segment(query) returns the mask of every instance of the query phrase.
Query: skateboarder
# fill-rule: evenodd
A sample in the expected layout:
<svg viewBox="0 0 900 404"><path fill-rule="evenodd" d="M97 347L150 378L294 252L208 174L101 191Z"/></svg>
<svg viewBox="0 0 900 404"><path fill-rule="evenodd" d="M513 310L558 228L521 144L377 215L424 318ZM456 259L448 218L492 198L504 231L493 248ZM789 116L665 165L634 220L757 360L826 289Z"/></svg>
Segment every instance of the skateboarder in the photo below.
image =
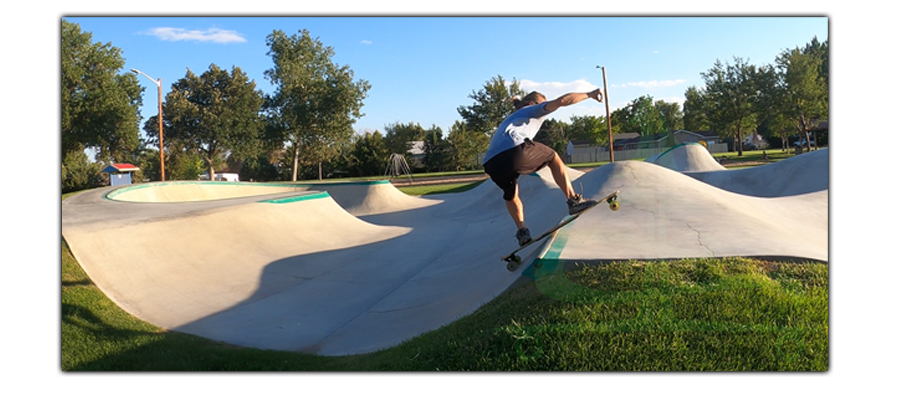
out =
<svg viewBox="0 0 900 404"><path fill-rule="evenodd" d="M570 214L575 214L595 204L594 200L586 199L575 192L568 177L564 163L552 148L532 140L539 130L546 117L560 107L572 105L590 98L602 102L602 94L598 88L588 93L569 93L551 101L547 101L545 96L538 92L532 92L522 99L513 99L516 111L509 115L499 126L492 138L483 162L485 171L503 192L503 196L507 209L517 228L516 238L521 246L531 241L530 231L525 224L523 205L519 197L517 179L521 175L527 175L549 166L554 180L566 197Z"/></svg>

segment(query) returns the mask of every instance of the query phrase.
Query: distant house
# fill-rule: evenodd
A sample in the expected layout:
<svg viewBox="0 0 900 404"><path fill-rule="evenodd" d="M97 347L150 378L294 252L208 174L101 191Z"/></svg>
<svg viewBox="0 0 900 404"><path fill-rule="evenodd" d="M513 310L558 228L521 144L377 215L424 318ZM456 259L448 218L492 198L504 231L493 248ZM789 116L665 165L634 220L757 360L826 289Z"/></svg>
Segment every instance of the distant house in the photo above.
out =
<svg viewBox="0 0 900 404"><path fill-rule="evenodd" d="M577 154L575 153L591 150L596 147L592 141L588 140L570 140L567 145L567 154L571 156Z"/></svg>
<svg viewBox="0 0 900 404"><path fill-rule="evenodd" d="M408 151L412 158L411 165L422 166L426 154L425 149L425 141L413 141L409 143L409 149Z"/></svg>
<svg viewBox="0 0 900 404"><path fill-rule="evenodd" d="M132 173L141 170L132 164L122 163L111 164L103 169L101 172L108 173L110 178L110 186L125 185L132 184Z"/></svg>
<svg viewBox="0 0 900 404"><path fill-rule="evenodd" d="M707 146L722 143L719 139L718 135L711 131L699 131L695 132L686 130L678 130L673 134L676 144L697 142L696 143L706 142Z"/></svg>
<svg viewBox="0 0 900 404"><path fill-rule="evenodd" d="M828 134L829 126L827 120L818 122L816 126L811 129L811 135L817 140L819 145L826 144L828 143Z"/></svg>
<svg viewBox="0 0 900 404"><path fill-rule="evenodd" d="M624 150L655 149L659 148L668 137L668 133L661 133L643 137L639 133L631 132L614 135L613 147L614 151Z"/></svg>

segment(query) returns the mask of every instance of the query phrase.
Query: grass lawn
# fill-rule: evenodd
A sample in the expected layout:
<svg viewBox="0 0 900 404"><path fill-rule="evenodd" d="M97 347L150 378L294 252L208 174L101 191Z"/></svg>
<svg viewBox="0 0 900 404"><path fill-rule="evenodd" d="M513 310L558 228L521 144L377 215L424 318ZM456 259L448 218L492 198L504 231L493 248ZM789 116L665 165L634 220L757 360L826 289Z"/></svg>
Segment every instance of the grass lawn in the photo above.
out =
<svg viewBox="0 0 900 404"><path fill-rule="evenodd" d="M216 370L361 371L503 370L676 371L826 371L829 366L828 323L828 264L777 262L741 258L662 261L630 261L579 267L569 271L553 270L554 265L544 264L542 273L530 273L527 281L458 321L389 349L369 354L332 357L237 347L182 333L167 331L134 318L109 301L85 274L62 239L61 370L195 371ZM426 191L404 188L411 193L458 191L473 184L448 184Z"/></svg>

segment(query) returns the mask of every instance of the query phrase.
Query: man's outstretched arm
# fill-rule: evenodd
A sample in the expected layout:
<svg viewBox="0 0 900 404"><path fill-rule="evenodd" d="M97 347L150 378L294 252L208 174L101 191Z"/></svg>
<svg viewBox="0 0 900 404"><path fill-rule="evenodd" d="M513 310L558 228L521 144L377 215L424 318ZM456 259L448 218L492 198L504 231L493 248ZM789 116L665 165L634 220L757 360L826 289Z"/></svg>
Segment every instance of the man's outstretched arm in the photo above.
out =
<svg viewBox="0 0 900 404"><path fill-rule="evenodd" d="M545 104L544 109L549 112L553 112L561 107L576 104L589 98L592 98L602 103L602 94L599 88L592 91L585 93L568 93L554 100L550 101Z"/></svg>

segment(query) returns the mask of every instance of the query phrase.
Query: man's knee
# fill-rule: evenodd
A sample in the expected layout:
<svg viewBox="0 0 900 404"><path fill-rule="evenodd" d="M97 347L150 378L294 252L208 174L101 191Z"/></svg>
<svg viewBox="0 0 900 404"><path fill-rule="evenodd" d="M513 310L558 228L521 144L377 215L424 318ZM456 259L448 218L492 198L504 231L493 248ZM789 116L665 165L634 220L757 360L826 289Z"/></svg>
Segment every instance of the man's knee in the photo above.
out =
<svg viewBox="0 0 900 404"><path fill-rule="evenodd" d="M516 195L516 186L514 185L512 186L503 188L503 199L506 201L513 201Z"/></svg>

